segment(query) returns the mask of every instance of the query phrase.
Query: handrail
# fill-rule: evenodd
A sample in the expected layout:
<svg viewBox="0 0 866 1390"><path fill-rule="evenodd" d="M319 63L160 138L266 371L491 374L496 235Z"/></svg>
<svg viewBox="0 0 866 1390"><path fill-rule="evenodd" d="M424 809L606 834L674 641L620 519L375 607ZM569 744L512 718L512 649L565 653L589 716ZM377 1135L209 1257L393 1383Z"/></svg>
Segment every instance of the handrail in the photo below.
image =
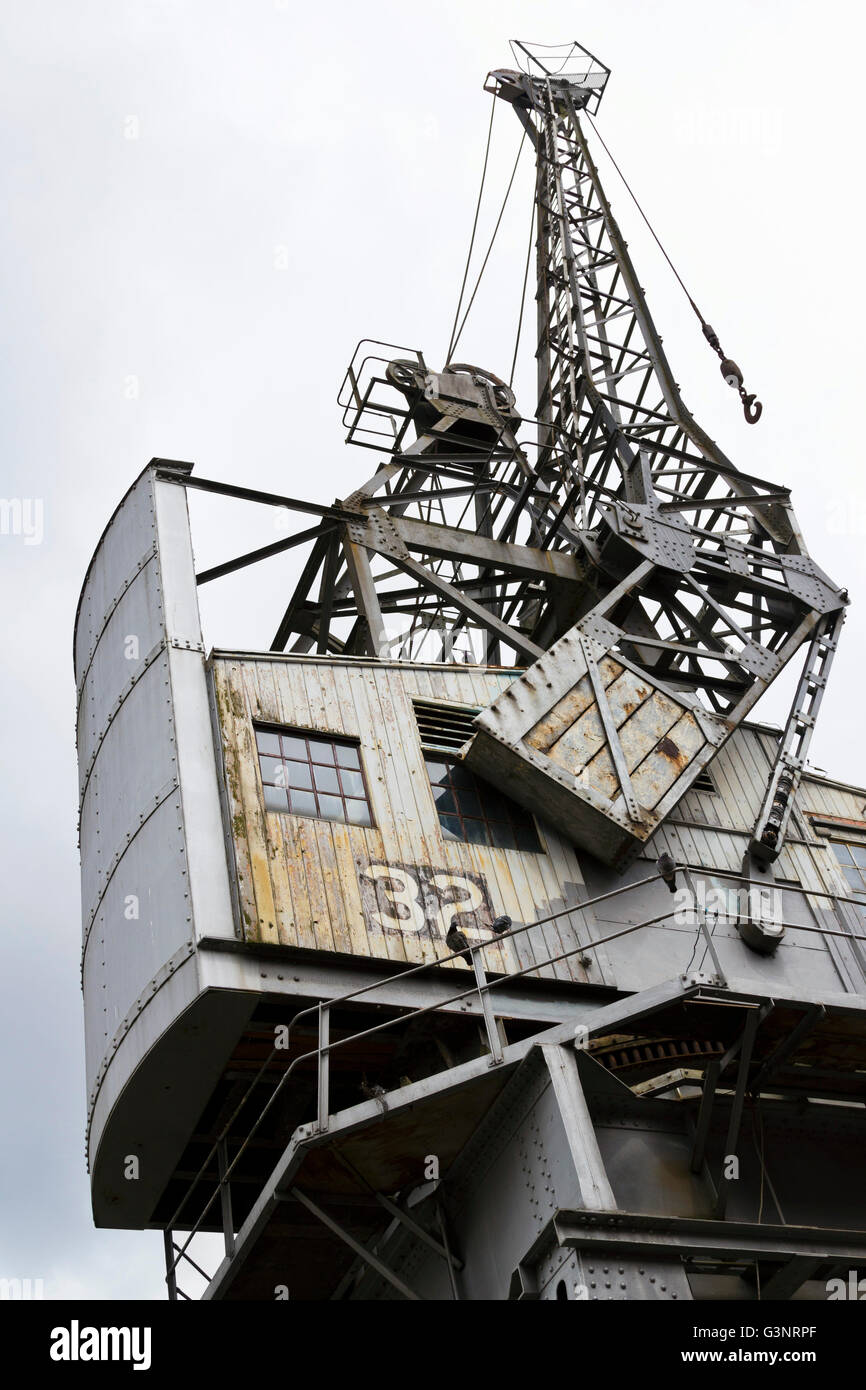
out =
<svg viewBox="0 0 866 1390"><path fill-rule="evenodd" d="M522 926L513 927L498 936L497 941L508 939L608 899L658 880L660 876L657 872L634 883L626 884ZM180 1204L167 1224L167 1228L173 1227L202 1175L248 1099L277 1052L287 1050L274 1046L210 1150ZM462 951L445 955L352 990L331 1000L329 1006L334 1007L383 986L389 985L462 956ZM503 980L509 980L556 963L565 957L560 956L553 959L546 959L522 970L503 976ZM295 1024L307 1014L316 1013L319 1007L317 1003L298 1012L289 1023L287 1041ZM438 1003L436 1009L475 993L476 989L470 989ZM413 1014L409 1011L389 1023L404 1020ZM494 942L486 942L470 949L484 949ZM589 949L588 945L577 949Z"/></svg>
<svg viewBox="0 0 866 1390"><path fill-rule="evenodd" d="M434 1004L407 1011L394 1018L331 1043L325 1050L317 1047L301 1054L290 1062L234 1157L217 1183L216 1189L200 1213L172 1265L173 1270L185 1252L271 1107L297 1065L325 1051L329 1054L340 1046L432 1012L473 995L481 996L482 991L490 991L517 978L599 946L671 916L673 908L644 922L633 924L594 942L580 943L569 950L488 982L477 980L473 986ZM167 1225L173 1228L215 1153L277 1052L286 1050L275 1045L253 1079L247 1091L224 1126ZM298 1012L288 1025L289 1031L303 1016L319 1012L322 1007L328 1010L362 993L463 955L462 949L442 957L333 999L324 1004L320 1001ZM498 937L497 941L513 936L631 889L661 879L657 872L647 878L558 911L533 923L510 929ZM489 941L468 948L473 955L497 943Z"/></svg>
<svg viewBox="0 0 866 1390"><path fill-rule="evenodd" d="M440 1010L446 1006L477 994L484 1015L483 995L526 975L601 946L671 917L678 909L673 903L668 910L654 917L627 926L595 941L583 943L491 981L486 980L476 964L476 980L472 986L435 1003L406 1011L388 1020L300 1054L289 1063L234 1157L218 1180L216 1188L194 1223L182 1247L174 1246L178 1253L169 1268L167 1278L173 1273L188 1247L254 1136L291 1075L299 1064L312 1058L325 1058L341 1047L405 1022ZM309 1014L328 1015L334 1007L384 986L464 956L462 949L363 986L326 1001L319 1001L295 1013L287 1026L286 1047L274 1046L252 1080L247 1091L223 1127L166 1228L172 1229L215 1154L277 1052L286 1050L295 1024ZM634 889L660 880L662 876L657 872L644 878L556 911L534 922L510 928L493 940L467 945L473 960L491 946ZM701 865L677 864L677 869L691 869L704 875L722 877L763 887L775 887L733 872ZM849 940L866 941L866 935L782 921L779 926L825 935L839 936ZM855 900L819 890L788 884L781 886L786 891L858 904ZM491 1053L497 1052L487 1026ZM321 1133L326 1129L326 1123L318 1125ZM715 914L715 926L720 914Z"/></svg>
<svg viewBox="0 0 866 1390"><path fill-rule="evenodd" d="M866 902L829 891L813 888L806 888L801 885L783 882L779 883L747 877L735 871L687 863L678 863L677 868L688 869L709 876L734 880L741 884L753 884L760 887L786 892L795 892L806 896L825 898L855 906L866 910ZM853 939L865 939L856 935Z"/></svg>

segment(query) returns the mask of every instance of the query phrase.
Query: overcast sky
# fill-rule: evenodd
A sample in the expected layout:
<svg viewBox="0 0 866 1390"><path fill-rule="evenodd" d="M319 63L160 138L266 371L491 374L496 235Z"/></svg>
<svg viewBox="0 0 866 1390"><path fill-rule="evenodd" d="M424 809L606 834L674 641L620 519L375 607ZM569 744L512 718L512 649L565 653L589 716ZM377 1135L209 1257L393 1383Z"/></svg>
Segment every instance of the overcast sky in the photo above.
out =
<svg viewBox="0 0 866 1390"><path fill-rule="evenodd" d="M357 341L366 336L422 349L433 367L443 363L465 258L489 112L483 81L489 68L512 65L506 39L580 40L614 70L597 122L697 301L764 404L763 421L749 429L681 293L600 150L597 159L688 406L739 467L789 486L812 555L854 600L812 748L813 761L837 777L866 783L862 720L866 602L866 486L858 433L863 408L862 141L863 37L852 2L599 0L458 0L304 4L285 0L3 0L0 10L1 335L0 428L3 497L27 500L30 534L0 534L5 710L2 726L4 888L0 1017L4 1124L0 1130L0 1277L43 1278L47 1297L163 1297L161 1241L156 1234L93 1231L85 1166L72 622L86 564L116 502L151 455L192 460L202 475L332 501L369 475L369 456L345 446L334 397ZM532 172L526 152L499 238L459 355L508 376L529 223ZM251 648L268 645L298 563L294 555L202 591L207 643ZM275 537L272 514L195 497L196 558L203 566ZM482 246L517 147L520 127L504 103L497 112ZM532 413L532 367L526 351L517 378L518 406ZM791 683L757 712L780 723Z"/></svg>

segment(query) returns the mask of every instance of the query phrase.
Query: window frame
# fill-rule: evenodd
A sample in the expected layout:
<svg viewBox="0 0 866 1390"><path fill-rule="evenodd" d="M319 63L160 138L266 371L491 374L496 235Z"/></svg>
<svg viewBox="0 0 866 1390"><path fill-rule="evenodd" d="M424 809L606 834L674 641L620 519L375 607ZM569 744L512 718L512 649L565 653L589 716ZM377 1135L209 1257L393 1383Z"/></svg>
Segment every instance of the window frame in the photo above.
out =
<svg viewBox="0 0 866 1390"><path fill-rule="evenodd" d="M376 820L360 740L356 737L308 727L277 724L253 719L252 724L258 774L265 814L292 816L363 830L376 829ZM284 765L295 762L309 768L311 787L280 786L265 780L262 758L276 758ZM337 761L336 750L332 763L315 760L310 746L310 741L330 744L334 750L340 747L353 748L358 760L358 768L345 768ZM347 813L342 819L321 813L321 796L339 798L345 814L353 801L365 804L369 819L366 824L348 819ZM316 784L315 771L317 767L336 770L339 790L335 792L322 791ZM353 796L344 791L342 772L359 773L362 782L363 796ZM288 756L283 749L282 738L302 739L305 744L306 759ZM314 797L317 812L293 809L291 791ZM269 807L265 802L267 786L286 793L288 805L284 808ZM258 734L277 736L280 740L280 755L265 752L259 747Z"/></svg>
<svg viewBox="0 0 866 1390"><path fill-rule="evenodd" d="M866 863L859 865L851 850L860 849L866 857L866 834L861 838L850 838L850 831L847 836L837 829L834 833L824 834L834 856L834 866L846 886L845 896L855 900L862 917L866 920ZM853 887L845 870L850 870L857 873L862 885L859 889ZM836 845L847 851L851 862L847 865L836 852ZM858 894L862 894L863 902L858 901Z"/></svg>
<svg viewBox="0 0 866 1390"><path fill-rule="evenodd" d="M422 757L440 833L446 844L465 844L476 848L526 854L543 855L547 853L535 816L505 793L488 783L452 753L448 754L427 745L421 745ZM482 814L478 816L468 816L459 809L459 789L454 788L449 775L447 784L433 782L428 764L432 762L443 764L450 769L455 767L469 773L475 784L480 784L479 802ZM463 831L467 820L483 826L487 838L482 842L464 837L457 839L446 835L447 828L442 822L443 816L458 820ZM508 812L508 821L486 815L483 797L483 788L489 788L492 793L501 799ZM515 808L526 821L535 839L535 848L524 847L518 843L519 827L511 812L511 807ZM490 835L490 825L508 825L514 839L514 846L502 846L494 843ZM455 812L440 812L436 802L436 790L450 790L454 798Z"/></svg>
<svg viewBox="0 0 866 1390"><path fill-rule="evenodd" d="M866 856L866 820L840 816L813 810L805 813L812 832L820 843L830 850L834 868L845 886L844 897L850 899L866 923L866 864L859 865L851 852L852 848L862 850ZM864 887L854 890L845 872L846 868L856 870ZM851 863L846 865L836 852L836 846L847 849ZM864 902L857 901L857 893L864 894Z"/></svg>

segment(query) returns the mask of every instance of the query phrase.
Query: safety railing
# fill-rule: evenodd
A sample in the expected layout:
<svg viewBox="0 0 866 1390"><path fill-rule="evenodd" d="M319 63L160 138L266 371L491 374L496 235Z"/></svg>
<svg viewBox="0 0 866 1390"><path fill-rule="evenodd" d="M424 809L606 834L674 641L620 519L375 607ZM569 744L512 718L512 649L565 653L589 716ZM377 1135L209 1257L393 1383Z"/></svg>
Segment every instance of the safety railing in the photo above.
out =
<svg viewBox="0 0 866 1390"><path fill-rule="evenodd" d="M207 1279L186 1251L219 1197L226 1254L229 1258L235 1249L230 1186L232 1174L295 1070L303 1062L317 1059L315 1133L327 1133L329 1122L330 1060L334 1051L473 997L477 999L493 1067L503 1062L502 1042L490 996L495 991L522 977L599 948L611 942L667 920L682 909L674 903L666 911L592 941L584 941L566 950L488 981L482 962L483 953L490 947L629 892L662 880L662 872L658 872L576 903L530 923L512 927L488 942L468 943L461 949L304 1008L294 1015L281 1042L275 1044L221 1130L164 1230L166 1245L166 1278L170 1297L177 1297L176 1272L180 1260L187 1259ZM472 985L434 1003L403 1011L395 1017L332 1041L330 1035L330 1012L344 1004L464 956L468 949L475 978ZM292 1031L302 1019L315 1016L317 1023L317 1045L291 1060L230 1162L227 1149L229 1133L278 1053L289 1049ZM710 927L691 879L691 871L766 888L767 883L706 865L676 864L691 892L698 933L703 936L714 963L720 985L725 983ZM174 1244L172 1232L216 1155L218 1164L218 1183L190 1229L182 1247ZM848 931L781 921L778 926L866 942L866 936ZM864 903L826 891L785 884L784 891L849 903L863 911Z"/></svg>

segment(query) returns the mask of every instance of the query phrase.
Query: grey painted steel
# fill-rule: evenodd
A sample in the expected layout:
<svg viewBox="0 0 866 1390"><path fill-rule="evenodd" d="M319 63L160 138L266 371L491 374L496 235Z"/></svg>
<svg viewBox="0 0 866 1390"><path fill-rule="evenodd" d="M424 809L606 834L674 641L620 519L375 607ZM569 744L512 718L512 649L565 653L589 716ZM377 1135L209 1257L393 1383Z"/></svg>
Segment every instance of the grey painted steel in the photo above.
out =
<svg viewBox="0 0 866 1390"><path fill-rule="evenodd" d="M231 1190L230 1182L225 1181L228 1165L228 1156L226 1139L221 1139L217 1150L219 1179L220 1180L221 1214L223 1229L225 1254L230 1259L234 1252L234 1224L232 1211Z"/></svg>
<svg viewBox="0 0 866 1390"><path fill-rule="evenodd" d="M486 1034L492 1059L497 1064L502 1061L503 1053L502 1041L497 1026L491 1001L491 997L485 989L486 977L482 964L481 955L474 947L470 947L470 955L481 1002Z"/></svg>
<svg viewBox="0 0 866 1390"><path fill-rule="evenodd" d="M148 962L144 988L131 997L120 989L120 1000L129 1006L123 1015L116 1006L120 1033L114 1038L111 1067L105 1066L100 1089L108 1103L112 1104L121 1097L125 1082L142 1064L146 1053L163 1037L167 1039L165 1056L174 1055L173 1069L184 1055L178 1039L178 1048L171 1049L168 1040L172 1025L196 1000L201 989L217 986L221 991L225 1005L221 1022L225 1026L213 1034L214 1042L221 1035L224 1041L217 1044L207 1066L196 1063L186 1085L204 1096L209 1085L220 1069L220 1047L227 1051L236 1033L239 1021L247 1016L254 1000L254 991L265 990L285 994L309 986L312 990L321 989L324 997L340 994L340 966L321 960L306 968L298 986L289 987L278 979L281 972L277 963L255 962L255 958L238 951L234 930L227 922L222 942L238 954L226 956L209 947L200 953L195 950L195 943L188 938L179 955L175 952ZM147 662L143 676L127 689L128 678L121 690L124 696L111 722L109 733L102 738L98 756L88 774L84 760L85 775L96 790L102 775L99 763L114 738L123 733L124 740L141 749L120 791L125 794L127 789L136 805L150 795L149 787L155 785L153 812L145 816L138 812L134 818L137 826L126 848L126 836L118 835L119 849L114 847L102 856L108 867L103 876L105 901L109 903L122 879L117 876L141 854L141 872L151 874L153 862L159 863L166 841L153 845L148 837L155 834L157 816L172 806L173 778L167 775L161 782L162 770L155 755L161 741L152 731L162 709L154 693L158 689L155 681L163 656L167 664L172 658L165 652ZM641 935L630 937L628 949L623 955L635 981L674 973L685 964L686 947L690 947L690 933L664 927L647 931L683 940L683 954L673 960L655 945L649 954L640 945ZM809 958L802 970L792 976L790 970L766 975L766 983L776 989L788 979L790 983L810 981L811 987L825 990L838 983L839 977L828 956L829 975L816 974L818 942L810 942L799 948ZM519 987L510 987L503 995L497 1012L514 1012L529 1018L544 1019L546 1009L554 1009L552 1020L560 1010L566 1017L572 1006L565 997L555 1001L551 995L544 1004L539 996L537 1005L532 994L521 995ZM118 1197L126 1198L126 1191L116 1184L99 1182L95 1196L100 1218L114 1220L121 1224L142 1219L135 1208L118 1206ZM214 754L206 701L195 704L195 690L189 703L194 707L198 730L189 746L199 748L196 757L203 766L210 756L212 768L220 766ZM633 919L646 911L650 916L655 905L667 906L665 890L636 889L626 913ZM734 937L725 937L722 949L732 951L731 973L735 972L742 978L745 968L755 972L758 967L755 958L739 943L734 954ZM132 604L137 581L152 585L154 555L143 565L137 560L132 567L133 579L123 592ZM184 516L169 539L167 534L160 537L163 549L177 545L183 554L188 554L189 540ZM98 958L88 947L85 953L86 999L96 998L100 980L91 973ZM411 1001L416 1005L447 994L448 988L431 982L425 986L420 981ZM100 855L83 852L83 865L87 883L97 885ZM397 980L390 984L386 982L378 998L411 999ZM202 845L209 836L212 851L219 863L219 854L224 852L222 830L215 836L210 818L208 836L202 835ZM140 1186L141 1205L137 1210L140 1214L148 1209L145 1204L158 1194L158 1187ZM98 1011L88 1008L87 1013L89 1036L93 1036L100 1021ZM146 546L132 539L125 542L126 553L147 553ZM200 663L202 654L185 644L180 650L183 657ZM168 1137L177 1152L182 1142L182 1126L176 1126ZM112 1151L110 1163L116 1167L126 1148L119 1136L117 1149ZM176 564L175 571L185 576L184 582L191 590L192 582L191 567ZM154 885L153 893L167 892L170 884L163 874ZM132 1114L133 1098L131 1093L117 1111L118 1120L128 1109ZM128 733L124 733L126 719L141 710L142 728L137 730L135 718L130 720ZM85 829L82 844L83 851L92 848L93 842ZM599 914L608 909L598 906L592 910L600 928L604 920ZM166 479L165 486L171 488L174 498L180 496L180 487ZM122 988L126 961L118 963L121 973L115 985ZM85 912L85 929L91 931L92 909ZM91 806L96 795L86 788L85 805ZM163 1173L168 1171L170 1148L166 1143ZM112 611L123 616L121 603L112 602ZM98 888L86 889L89 901L93 901ZM612 881L610 876L602 875L600 886L604 887ZM596 1007L587 1001L581 1010L594 1012ZM597 872L588 859L584 864L585 871ZM192 1126L194 1103L190 1108L188 1126ZM344 974L344 991L351 979L350 974ZM176 989L185 980L189 981L184 992ZM158 1166L152 1178L158 1184L160 1170ZM177 684L184 690L184 677L182 673ZM230 997L236 997L238 1004L229 1006ZM125 513L122 509L118 519L125 522ZM122 1066L116 1065L119 1057L125 1059ZM759 794L759 784L756 778L755 794ZM130 623L123 621L124 634ZM159 644L154 642L145 655ZM191 641L188 635L178 641ZM94 936L90 945L95 945L98 939ZM160 916L165 920L166 914L161 909ZM206 931L210 937L210 919ZM595 935L605 935L603 928ZM639 874L643 866L636 866ZM800 998L803 991L795 991ZM675 967L668 971L669 963Z"/></svg>
<svg viewBox="0 0 866 1390"><path fill-rule="evenodd" d="M825 615L816 629L809 646L768 787L755 828L751 848L756 857L765 861L775 859L783 846L787 829L795 803L795 793L805 767L807 754L846 614L842 610L834 614Z"/></svg>
<svg viewBox="0 0 866 1390"><path fill-rule="evenodd" d="M737 1255L751 1260L770 1257L799 1258L828 1262L866 1263L866 1234L863 1230L827 1229L818 1232L809 1227L698 1220L690 1218L658 1217L632 1213L591 1214L561 1213L556 1218L556 1231L562 1244L637 1252L649 1255L664 1251L674 1251L682 1255L730 1258Z"/></svg>
<svg viewBox="0 0 866 1390"><path fill-rule="evenodd" d="M708 928L706 914L698 899L693 880L688 869L683 869L683 878L692 895L694 912L698 922L700 930L715 968L716 982L723 986L726 982L713 940Z"/></svg>
<svg viewBox="0 0 866 1390"><path fill-rule="evenodd" d="M756 1075L750 1082L750 1089L753 1094L758 1094L764 1084L770 1082L773 1075L787 1058L796 1050L802 1040L826 1015L826 1009L821 1005L816 1005L804 1012L802 1018L789 1035L764 1062Z"/></svg>
<svg viewBox="0 0 866 1390"><path fill-rule="evenodd" d="M335 999L359 989L365 980L377 981L367 997L369 1002L401 1008L417 1008L433 1005L448 1013L467 1014L484 1018L477 996L470 995L454 1002L455 987L452 978L430 971L420 978L404 980L399 974L387 975L378 962L334 956L329 959L322 953L297 953L275 948L258 949L241 944L229 953L222 942L212 943L205 940L200 943L196 959L204 988L258 992L287 999ZM512 987L498 988L492 998L497 1016L551 1024L571 1018L575 999L587 991L564 983L557 989L555 982L532 979L523 990L519 981ZM592 987L592 1006L600 1008L608 991ZM291 973L287 967L290 962L296 967Z"/></svg>
<svg viewBox="0 0 866 1390"><path fill-rule="evenodd" d="M166 1273L167 1294L169 1301L177 1301L178 1295L176 1271L174 1265L173 1237L170 1228L163 1231L163 1242Z"/></svg>
<svg viewBox="0 0 866 1390"><path fill-rule="evenodd" d="M299 1127L275 1168L266 1188L238 1235L236 1260L224 1262L216 1273L206 1297L221 1297L271 1216L280 1192L287 1190L297 1176L308 1146L325 1142L313 1123ZM590 1033L614 1029L625 1020L644 1018L675 1001L698 994L697 988L675 980L599 1010L590 1009L583 1016L594 1021ZM549 1072L536 1043L567 1044L574 1041L574 1025L546 1030L540 1037L506 1047L501 1067L509 1071L525 1062L519 1073L525 1078L517 1086L519 1095L527 1084L533 1091L552 1091ZM463 1064L400 1089L388 1095L388 1111L391 1115L434 1094L454 1093L490 1071L490 1058ZM378 1101L368 1101L330 1118L328 1139L356 1133L381 1120L383 1113ZM563 1128L563 1189L578 1194L580 1189ZM500 1097L486 1117L469 1146L484 1142L482 1136L495 1130L497 1107L509 1104ZM531 1237L532 1226L525 1227Z"/></svg>
<svg viewBox="0 0 866 1390"><path fill-rule="evenodd" d="M331 1217L295 1186L288 1195L299 1202L355 1252L362 1260L371 1265L374 1270L398 1291L406 1300L419 1301L419 1296L401 1280L375 1255L358 1242Z"/></svg>
<svg viewBox="0 0 866 1390"><path fill-rule="evenodd" d="M826 836L866 840L865 792L803 774L801 765L846 598L807 557L785 489L739 474L685 411L581 132L573 90L520 84L541 150L541 188L551 195L540 225L541 396L537 447L518 442L513 397L491 374L459 365L431 374L420 354L352 375L351 433L374 411L373 384L400 377L391 462L333 508L191 477L190 466L155 460L132 486L105 530L85 580L75 631L89 1144L94 1211L100 1225L148 1225L217 1086L238 1072L231 1056L261 999L320 1011L316 1112L296 1132L236 1235L227 1146L217 1147L226 1255L207 1297L225 1297L279 1204L292 1194L364 1263L339 1282L341 1296L441 1299L691 1298L680 1255L773 1259L772 1296L789 1297L829 1260L866 1261L866 1234L849 1230L860 1208L854 1160L866 1130L862 1108L787 1099L780 1070L822 1025L866 1017L865 931ZM541 827L541 854L493 851L497 885L509 882L529 921L515 921L504 981L485 988L485 947L471 943L475 977L439 968L402 978L401 962L349 956L362 929L350 922L340 952L245 940L240 839L232 825L228 722L202 642L185 487L312 512L322 520L273 644L295 652L229 656L304 690L310 727L363 740L368 683L390 710L408 670L425 698L467 708L465 681L497 682L468 755L540 815L571 822L579 854ZM303 1167L310 1150L388 1142L388 1125L427 1105L493 1092L503 1086L439 1184L410 1194L374 1193L391 1222L367 1249L306 1194ZM330 1006L377 977L375 1004L469 1015L484 1024L491 1052L332 1116L329 1089ZM706 1066L701 1104L686 1100L692 1073L639 1096L575 1045L575 1035L639 1037L643 1024L685 1005L743 1008L747 1023L735 1083L724 1068L738 1048ZM680 708L695 746L646 816L602 665L610 659ZM784 769L795 771L773 880L783 923L770 955L737 914L708 912L697 890L747 882L742 842L765 823ZM554 775L524 751L524 737L587 677L620 792ZM454 864L421 780L406 763L389 810L405 868ZM788 728L780 737L742 722L753 702L803 642L814 641ZM661 635L637 605L660 576L701 598L702 610ZM508 644L532 665L498 674L453 659L472 624L485 631L491 663ZM245 775L264 831L256 890L271 852L251 729L261 704L239 716ZM750 1050L771 1002L801 1018L752 1076ZM694 906L677 908L651 867L662 849L674 855ZM639 381L660 386L664 407L646 430L628 389ZM395 661L394 616L412 620L403 657L439 641L441 661ZM345 673L356 728L333 727L334 671ZM382 763L409 746L424 773L416 726L396 723ZM767 606L749 628L718 596L736 590ZM325 893L350 889L319 842ZM728 1149L741 1159L742 1180L715 1188ZM508 1019L534 1025L534 1037L507 1044ZM625 852L645 854L620 877L598 860L622 861ZM704 680L697 670L708 653L728 674ZM198 576L201 582L253 561L247 554ZM599 287L612 266L623 278L619 296ZM729 519L751 525L749 545L730 536ZM633 348L616 341L620 319L634 323ZM808 1095L834 1099L818 1068ZM131 1153L141 1161L137 1184L122 1177ZM696 776L709 765L714 791L696 791ZM766 1201L780 1225L753 1221ZM443 501L442 525L429 520L432 498ZM579 955L583 976L555 971ZM596 465L619 495L597 490ZM455 519L474 502L473 530Z"/></svg>
<svg viewBox="0 0 866 1390"><path fill-rule="evenodd" d="M732 1158L737 1159L740 1131L748 1077L748 1071L757 1030L762 1018L762 1011L752 1009L747 1014L741 1041L738 1045L739 1059L736 1086L728 1124L724 1161L726 1165ZM719 1219L723 1218L726 1210L730 1180L723 1171L718 1180L715 1214ZM720 1074L724 1072L727 1053L720 1064Z"/></svg>
<svg viewBox="0 0 866 1390"><path fill-rule="evenodd" d="M432 620L451 636L442 639L443 661L471 618L497 653L503 642L534 663L478 720L478 735L463 750L468 763L538 812L546 800L576 843L609 863L619 863L666 818L801 644L837 628L847 597L809 558L785 488L740 473L687 411L581 128L579 112L593 99L585 77L531 71L494 71L487 89L513 104L537 155L538 440L535 446L518 437L513 395L492 373L452 362L443 373L430 372L420 352L388 361L372 344L360 344L341 395L351 440L367 443L387 417L394 427L392 460L346 503L358 505L358 521L348 527L353 543L387 558L417 581L415 589L397 592L380 568L375 600L377 625L386 607L410 616L412 633L426 640ZM560 743L556 764L525 743L533 722L515 731L513 697L521 713L547 719L564 693L552 690L551 671L569 660L561 645L571 636L582 644L616 784L610 789L606 768ZM641 675L657 714L676 712L663 728L646 730L631 707L625 715L635 745L627 759L600 680L600 663L615 660ZM521 525L523 542L537 549L536 576L551 543L574 553L587 580L584 594L557 591L550 575L510 592L505 550ZM480 536L445 523L425 551L423 502L445 507L448 481L467 481L459 467L473 462ZM481 567L476 599L453 584L467 556ZM333 613L307 602L299 642ZM467 419L490 428L482 444L461 438L459 426ZM437 555L436 571L407 554L412 527L424 560ZM406 403L380 402L377 392L390 385ZM821 693L810 655L804 689ZM354 611L365 616L373 596L356 594ZM506 496L495 516L489 515L492 487ZM390 492L372 509L374 490L386 482ZM423 512L409 519L402 495ZM798 709L799 729L812 715ZM410 423L418 437L405 448ZM450 489L462 503L468 489Z"/></svg>
<svg viewBox="0 0 866 1390"><path fill-rule="evenodd" d="M580 1079L577 1062L572 1049L547 1045L541 1049L550 1074L554 1092L565 1129L566 1138L581 1192L581 1205L588 1209L611 1210L616 1204L594 1133L590 1116Z"/></svg>
<svg viewBox="0 0 866 1390"><path fill-rule="evenodd" d="M114 1224L143 1224L185 1141L182 1124L166 1121L145 1077L144 1060L200 996L195 959L196 932L234 937L234 932L187 513L182 466L170 482L149 466L128 492L105 531L90 566L80 600L74 644L78 710L78 751L80 776L83 946L82 957L88 1097L88 1143L96 1218ZM181 1095L197 1084L203 1105L220 1063L219 1035L231 1038L239 1012L230 1006L210 1038L211 1058L180 1065L173 1082ZM123 1181L123 1162L129 1153L138 1153L143 1175L138 1183ZM143 1085L137 1106L128 1105L127 1085L137 1072Z"/></svg>
<svg viewBox="0 0 866 1390"><path fill-rule="evenodd" d="M517 1266L570 1192L579 1194L576 1201L595 1200L607 1191L598 1157L588 1164L587 1157L595 1142L585 1114L577 1115L573 1101L580 1088L573 1071L567 1088L562 1086L557 1057L535 1049L515 1072L458 1161L452 1166L442 1190L450 1223L465 1263L456 1278L462 1300L507 1299L512 1270ZM391 1267L401 1273L425 1298L447 1297L447 1272L416 1242L400 1237L391 1249ZM361 1297L377 1296L375 1287L368 1279L356 1293ZM581 1154L581 1173L574 1165L575 1150ZM562 1098L569 1093L566 1113L562 1111Z"/></svg>
<svg viewBox="0 0 866 1390"><path fill-rule="evenodd" d="M318 1103L317 1124L319 1131L326 1131L328 1127L330 1060L328 1050L330 1027L330 1011L320 1004L318 1008Z"/></svg>
<svg viewBox="0 0 866 1390"><path fill-rule="evenodd" d="M728 1223L705 1221L710 1194L689 1186L687 1171L690 1142L685 1111L677 1103L643 1101L579 1053L586 1075L579 1089L552 1085L547 1046L572 1042L575 1030L572 1025L506 1048L503 1063L511 1078L448 1174L445 1190L447 1209L466 1263L459 1280L461 1298L507 1298L501 1261L514 1258L512 1269L538 1260L550 1242L551 1224L564 1202L578 1202L596 1228L580 1244L621 1245L641 1252L641 1270L623 1268L625 1287L581 1296L689 1296L670 1266L670 1253L693 1248L676 1234L697 1235L696 1248L736 1255L756 1250L781 1259L814 1253L818 1247L846 1256L844 1214L855 1198L856 1172L850 1168L846 1185L837 1171L817 1214L820 1224L841 1229L813 1232L815 1243L805 1250L796 1230L790 1244L773 1229L744 1247L741 1227L732 1225L730 1246L724 1246ZM280 1194L298 1181L306 1149L378 1127L384 1112L375 1101L331 1117L329 1135L321 1136L312 1124L299 1128L263 1195L238 1237L238 1260L223 1262L206 1296L224 1297L241 1261L249 1258ZM797 1105L771 1124L767 1140L787 1143L792 1114L799 1114L805 1167L783 1196L794 1225L814 1203L814 1152L828 1151L828 1137L834 1134L838 1159L866 1136L866 1113L813 1108L807 1117ZM678 981L596 1011L589 1032L598 1035L630 1026L679 999L726 1001L735 997L756 1016L756 1000L718 988L685 987ZM424 1298L450 1297L447 1277L425 1245L393 1227L388 1236L388 1268ZM457 1067L389 1094L388 1118L433 1096L457 1091L490 1069L489 1059ZM757 1179L747 1173L732 1220L742 1223L741 1204L758 1204ZM840 1013L863 1017L866 1001L839 996L831 1003ZM659 1178L672 1200L665 1213L675 1221L659 1225ZM636 1125L645 1157L639 1161L622 1140L633 1141ZM646 1211L646 1218L609 1216L615 1201L627 1212ZM353 1296L380 1296L363 1280L354 1287ZM647 1257L666 1260L665 1272L648 1273ZM613 1197L604 1185L614 1171L622 1190ZM680 1168L684 1177L679 1186L670 1187L670 1176ZM722 1152L724 1129L713 1139L714 1151ZM598 1209L599 1200L610 1202L607 1213ZM605 1158L597 1148L603 1134Z"/></svg>

